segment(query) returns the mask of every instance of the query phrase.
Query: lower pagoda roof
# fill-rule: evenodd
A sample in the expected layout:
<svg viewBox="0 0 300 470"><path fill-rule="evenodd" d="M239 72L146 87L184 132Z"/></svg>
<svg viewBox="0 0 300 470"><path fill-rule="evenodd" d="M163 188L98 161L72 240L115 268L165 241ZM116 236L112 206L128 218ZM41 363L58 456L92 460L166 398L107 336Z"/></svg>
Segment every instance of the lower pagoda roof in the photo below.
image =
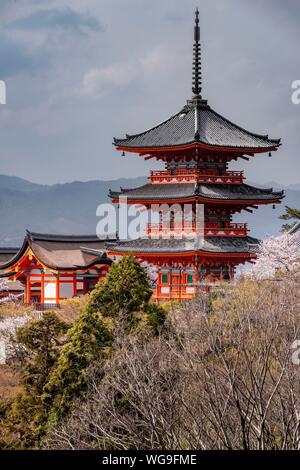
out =
<svg viewBox="0 0 300 470"><path fill-rule="evenodd" d="M11 254L10 258L0 263L0 269L2 272L14 268L23 257L30 253L43 265L48 268L55 270L72 270L87 269L97 264L111 264L111 260L107 257L105 245L108 239L101 240L94 235L74 235L70 236L66 235L41 234L27 231L22 247L15 253Z"/></svg>
<svg viewBox="0 0 300 470"><path fill-rule="evenodd" d="M198 197L217 200L261 200L268 201L281 200L284 196L284 191L275 192L272 188L268 189L262 189L251 186L247 184L224 185L220 184L216 185L212 184L188 183L154 184L149 183L137 188L129 189L120 188L120 192L114 191L110 191L109 196L113 199L117 199L121 196L126 196L129 200L149 200L153 201L186 199Z"/></svg>
<svg viewBox="0 0 300 470"><path fill-rule="evenodd" d="M176 253L180 253L195 252L193 251L221 254L238 254L236 253L254 254L258 252L259 248L260 240L250 237L245 237L241 238L237 237L206 237L203 241L203 245L198 245L193 240L185 238L179 239L170 238L166 239L150 239L145 237L136 240L124 241L119 241L115 243L108 243L107 246L108 251L114 253L151 253L155 254L168 253L172 254Z"/></svg>

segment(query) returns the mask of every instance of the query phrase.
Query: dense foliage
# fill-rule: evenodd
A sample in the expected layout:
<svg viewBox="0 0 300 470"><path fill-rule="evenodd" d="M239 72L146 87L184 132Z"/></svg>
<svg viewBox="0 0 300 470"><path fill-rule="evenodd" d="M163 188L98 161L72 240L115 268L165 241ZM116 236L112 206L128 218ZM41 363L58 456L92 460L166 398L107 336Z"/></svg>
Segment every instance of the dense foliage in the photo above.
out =
<svg viewBox="0 0 300 470"><path fill-rule="evenodd" d="M48 410L41 398L44 386L48 381L51 373L57 360L61 346L64 340L64 336L67 330L67 325L62 321L52 312L45 312L43 319L36 321L32 321L20 328L17 332L17 338L20 344L23 346L27 356L22 377L22 392L18 394L15 400L1 403L2 412L1 423L2 432L0 446L6 448L23 448L34 447L39 437L40 431L47 416Z"/></svg>
<svg viewBox="0 0 300 470"><path fill-rule="evenodd" d="M145 271L130 255L114 265L106 279L99 283L73 324L70 328L53 313L45 313L41 320L30 323L18 331L18 340L26 350L25 367L21 382L22 390L15 399L0 402L0 447L8 449L52 448L58 449L300 449L300 369L297 360L300 354L292 356L294 341L300 339L300 309L299 272L290 270L280 277L261 281L254 278L241 278L236 286L224 285L181 305L171 304L166 308L150 302L151 292Z"/></svg>
<svg viewBox="0 0 300 470"><path fill-rule="evenodd" d="M152 293L148 280L146 272L136 260L133 256L122 257L120 262L114 264L104 279L92 293L90 302L88 307L88 311L93 312L100 312L105 316L112 317L118 315L121 310L125 313L129 315L136 311L141 310L148 303Z"/></svg>
<svg viewBox="0 0 300 470"><path fill-rule="evenodd" d="M88 393L84 401L78 401L72 412L50 431L44 443L44 448L111 449L260 449L300 449L300 405L299 388L300 384L299 351L294 352L294 364L292 346L300 334L300 297L297 279L285 278L282 282L272 281L241 280L235 288L222 290L211 299L211 307L208 315L206 300L200 297L175 310L170 319L172 331L164 332L157 336L147 336L139 339L135 336L120 337L117 349L105 366L103 376L99 377L97 363L88 372Z"/></svg>

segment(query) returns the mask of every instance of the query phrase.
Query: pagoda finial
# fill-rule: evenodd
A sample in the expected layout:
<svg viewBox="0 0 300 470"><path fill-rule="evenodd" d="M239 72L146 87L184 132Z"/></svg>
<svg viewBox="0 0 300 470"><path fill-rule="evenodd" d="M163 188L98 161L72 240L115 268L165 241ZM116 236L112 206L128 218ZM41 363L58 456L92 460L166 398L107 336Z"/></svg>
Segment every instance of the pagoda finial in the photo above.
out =
<svg viewBox="0 0 300 470"><path fill-rule="evenodd" d="M195 16L194 38L193 53L193 63L192 86L192 90L194 95L201 98L202 84L201 56L200 34L199 19L199 11L196 7Z"/></svg>

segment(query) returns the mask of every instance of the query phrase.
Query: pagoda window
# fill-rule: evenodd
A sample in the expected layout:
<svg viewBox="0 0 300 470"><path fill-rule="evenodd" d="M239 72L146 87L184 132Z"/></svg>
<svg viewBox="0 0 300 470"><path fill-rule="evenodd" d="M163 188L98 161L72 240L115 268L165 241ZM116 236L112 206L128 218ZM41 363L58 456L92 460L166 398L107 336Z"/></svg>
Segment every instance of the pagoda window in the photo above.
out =
<svg viewBox="0 0 300 470"><path fill-rule="evenodd" d="M162 284L168 284L168 274L162 274Z"/></svg>
<svg viewBox="0 0 300 470"><path fill-rule="evenodd" d="M190 274L188 274L187 277L187 284L192 284L193 282L193 276Z"/></svg>

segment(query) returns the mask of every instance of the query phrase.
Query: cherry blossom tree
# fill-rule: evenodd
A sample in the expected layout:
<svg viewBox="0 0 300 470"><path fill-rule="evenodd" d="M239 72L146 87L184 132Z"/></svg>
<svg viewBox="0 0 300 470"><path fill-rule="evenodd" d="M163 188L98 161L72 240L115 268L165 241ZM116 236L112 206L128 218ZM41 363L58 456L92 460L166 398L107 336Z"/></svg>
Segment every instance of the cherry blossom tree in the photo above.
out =
<svg viewBox="0 0 300 470"><path fill-rule="evenodd" d="M249 274L257 278L268 278L272 277L277 273L291 273L296 271L300 266L300 257L299 234L290 234L286 233L277 237L272 237L262 241L260 247L255 264L249 271L244 274L248 275Z"/></svg>
<svg viewBox="0 0 300 470"><path fill-rule="evenodd" d="M156 267L152 264L149 263L145 261L141 263L141 265L145 270L147 274L148 280L151 287L153 289L157 287L158 276L158 272Z"/></svg>
<svg viewBox="0 0 300 470"><path fill-rule="evenodd" d="M17 357L22 360L24 353L24 347L17 342L16 335L18 329L22 327L28 322L33 319L32 315L25 315L21 316L13 316L3 319L0 323L0 364L5 362L13 357Z"/></svg>
<svg viewBox="0 0 300 470"><path fill-rule="evenodd" d="M12 282L5 278L1 279L0 280L0 293L2 293L0 297L0 304L2 304L8 302L15 302L20 301L24 297L24 293L16 294L11 294L9 291L9 287L11 283Z"/></svg>

